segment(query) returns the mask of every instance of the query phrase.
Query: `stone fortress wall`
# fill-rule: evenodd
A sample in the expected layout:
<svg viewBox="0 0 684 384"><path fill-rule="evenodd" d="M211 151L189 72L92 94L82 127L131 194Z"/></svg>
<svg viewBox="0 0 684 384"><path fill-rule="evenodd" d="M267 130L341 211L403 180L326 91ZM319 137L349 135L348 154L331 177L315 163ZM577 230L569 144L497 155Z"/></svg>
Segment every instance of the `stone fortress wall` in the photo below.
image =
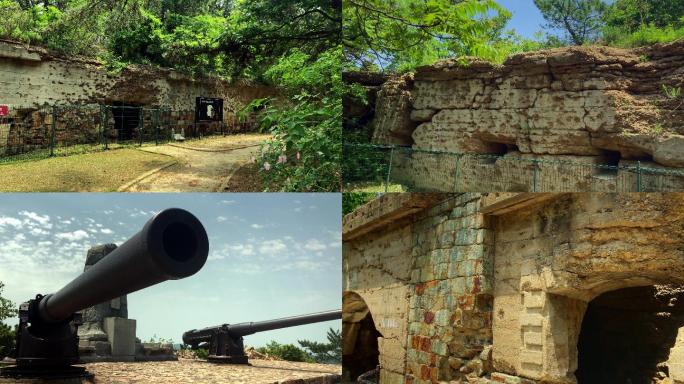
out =
<svg viewBox="0 0 684 384"><path fill-rule="evenodd" d="M526 173L531 160L548 161L567 161L584 165L591 170L593 165L635 166L637 161L645 168L667 169L684 167L684 97L672 94L684 86L684 40L669 44L631 50L602 47L569 47L514 55L500 65L471 60L466 66L455 60L445 60L418 69L413 73L388 80L377 95L374 120L374 139L375 143L408 146L415 149L502 156L496 161L483 161L460 168L475 174L462 176L463 184L459 191L492 191L477 184L478 180L507 173L517 175ZM414 183L417 189L450 191L454 183L454 157L436 159L435 155L415 153L411 156L398 154L396 178ZM576 180L564 180L565 185L555 190L588 190L582 183L595 182L593 190L610 191L615 179L632 177L618 172L607 175L595 168L589 175L578 175ZM525 190L520 187L502 185L509 191ZM429 171L440 177L427 177Z"/></svg>
<svg viewBox="0 0 684 384"><path fill-rule="evenodd" d="M260 85L243 83L232 84L216 78L193 78L174 70L138 65L132 65L115 75L108 72L100 62L90 59L63 56L41 48L0 39L0 105L9 105L9 116L0 118L0 147L21 148L44 147L49 138L47 132L53 123L52 106L64 106L58 112L56 140L60 142L71 142L86 143L98 139L102 116L98 105L113 105L120 104L154 109L165 108L163 119L169 125L190 130L193 126L196 97L224 98L224 121L234 121L236 113L254 99L277 95L273 88ZM151 112L145 112L142 117L146 126L155 123ZM110 112L108 117L110 126L115 125ZM78 127L73 130L69 125ZM89 106L76 108L72 106Z"/></svg>
<svg viewBox="0 0 684 384"><path fill-rule="evenodd" d="M684 383L684 244L678 235L684 224L684 194L478 194L469 193L456 195L434 194L384 195L343 218L343 261L344 291L363 297L380 336L378 346L382 383L433 383L450 381L476 383L556 383L611 382L620 373L647 382ZM604 372L607 377L595 377L594 372Z"/></svg>

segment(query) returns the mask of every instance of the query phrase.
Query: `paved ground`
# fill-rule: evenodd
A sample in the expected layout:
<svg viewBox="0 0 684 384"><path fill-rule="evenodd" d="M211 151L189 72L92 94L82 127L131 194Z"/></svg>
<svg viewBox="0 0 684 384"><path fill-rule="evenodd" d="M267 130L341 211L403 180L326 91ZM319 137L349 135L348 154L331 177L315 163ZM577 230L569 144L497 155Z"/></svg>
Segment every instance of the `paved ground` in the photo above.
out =
<svg viewBox="0 0 684 384"><path fill-rule="evenodd" d="M251 157L257 153L259 143L265 140L268 136L262 135L240 135L238 136L215 137L204 141L190 142L142 148L142 150L170 156L178 160L178 163L146 177L123 190L127 192L212 192L219 191L231 175L241 166L249 161Z"/></svg>
<svg viewBox="0 0 684 384"><path fill-rule="evenodd" d="M0 379L1 384L9 383L32 384L42 383L59 384L74 383L117 384L149 383L156 384L197 384L201 383L260 384L282 383L295 384L329 384L338 383L341 373L341 366L337 365L312 364L281 361L251 360L252 366L238 365L218 365L200 361L182 359L176 362L98 363L85 364L87 370L94 375L94 381L58 381L12 380Z"/></svg>

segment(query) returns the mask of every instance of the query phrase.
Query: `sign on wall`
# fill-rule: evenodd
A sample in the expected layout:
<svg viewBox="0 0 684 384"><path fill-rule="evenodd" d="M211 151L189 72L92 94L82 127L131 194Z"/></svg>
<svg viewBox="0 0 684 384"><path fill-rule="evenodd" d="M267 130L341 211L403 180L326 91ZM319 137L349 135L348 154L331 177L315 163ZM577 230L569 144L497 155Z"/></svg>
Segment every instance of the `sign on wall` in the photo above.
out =
<svg viewBox="0 0 684 384"><path fill-rule="evenodd" d="M223 99L200 97L196 97L196 107L195 122L208 122L223 121Z"/></svg>
<svg viewBox="0 0 684 384"><path fill-rule="evenodd" d="M7 105L0 105L0 117L5 117L9 115L9 106Z"/></svg>

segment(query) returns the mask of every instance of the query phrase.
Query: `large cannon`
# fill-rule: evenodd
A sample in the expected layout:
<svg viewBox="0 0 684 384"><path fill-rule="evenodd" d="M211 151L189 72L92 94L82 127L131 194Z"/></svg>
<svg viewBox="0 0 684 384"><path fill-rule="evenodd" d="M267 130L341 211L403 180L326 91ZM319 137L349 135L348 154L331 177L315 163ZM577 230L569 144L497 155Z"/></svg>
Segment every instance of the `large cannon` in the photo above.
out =
<svg viewBox="0 0 684 384"><path fill-rule="evenodd" d="M343 316L341 309L322 312L258 322L249 322L230 325L229 324L188 331L183 334L183 342L193 349L208 346L209 354L207 360L215 363L248 364L248 359L244 352L243 336L250 335L259 332L339 319Z"/></svg>
<svg viewBox="0 0 684 384"><path fill-rule="evenodd" d="M198 219L186 210L172 208L160 212L147 222L141 230L101 260L58 291L44 296L39 294L35 298L21 304L19 308L19 323L14 354L16 366L2 369L0 373L4 376L40 375L45 376L71 376L85 373L83 368L70 366L79 362L77 329L81 319L78 311L132 292L169 280L185 278L198 272L206 262L209 246L206 231Z"/></svg>

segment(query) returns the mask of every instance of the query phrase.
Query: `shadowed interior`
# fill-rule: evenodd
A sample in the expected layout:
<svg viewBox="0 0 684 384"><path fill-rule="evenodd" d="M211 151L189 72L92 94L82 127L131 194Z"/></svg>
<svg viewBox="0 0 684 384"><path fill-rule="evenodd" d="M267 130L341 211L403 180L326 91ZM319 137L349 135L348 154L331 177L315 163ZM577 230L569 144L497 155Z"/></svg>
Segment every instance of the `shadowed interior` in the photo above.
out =
<svg viewBox="0 0 684 384"><path fill-rule="evenodd" d="M650 383L669 376L667 363L671 349L675 343L678 330L684 323L684 293L679 289L649 286L621 289L602 294L590 302L583 320L578 345L578 368L576 375L579 384L608 383Z"/></svg>
<svg viewBox="0 0 684 384"><path fill-rule="evenodd" d="M164 251L173 259L180 262L185 262L192 258L195 254L197 250L197 242L195 234L191 227L183 223L176 222L169 225L165 228L162 237Z"/></svg>

